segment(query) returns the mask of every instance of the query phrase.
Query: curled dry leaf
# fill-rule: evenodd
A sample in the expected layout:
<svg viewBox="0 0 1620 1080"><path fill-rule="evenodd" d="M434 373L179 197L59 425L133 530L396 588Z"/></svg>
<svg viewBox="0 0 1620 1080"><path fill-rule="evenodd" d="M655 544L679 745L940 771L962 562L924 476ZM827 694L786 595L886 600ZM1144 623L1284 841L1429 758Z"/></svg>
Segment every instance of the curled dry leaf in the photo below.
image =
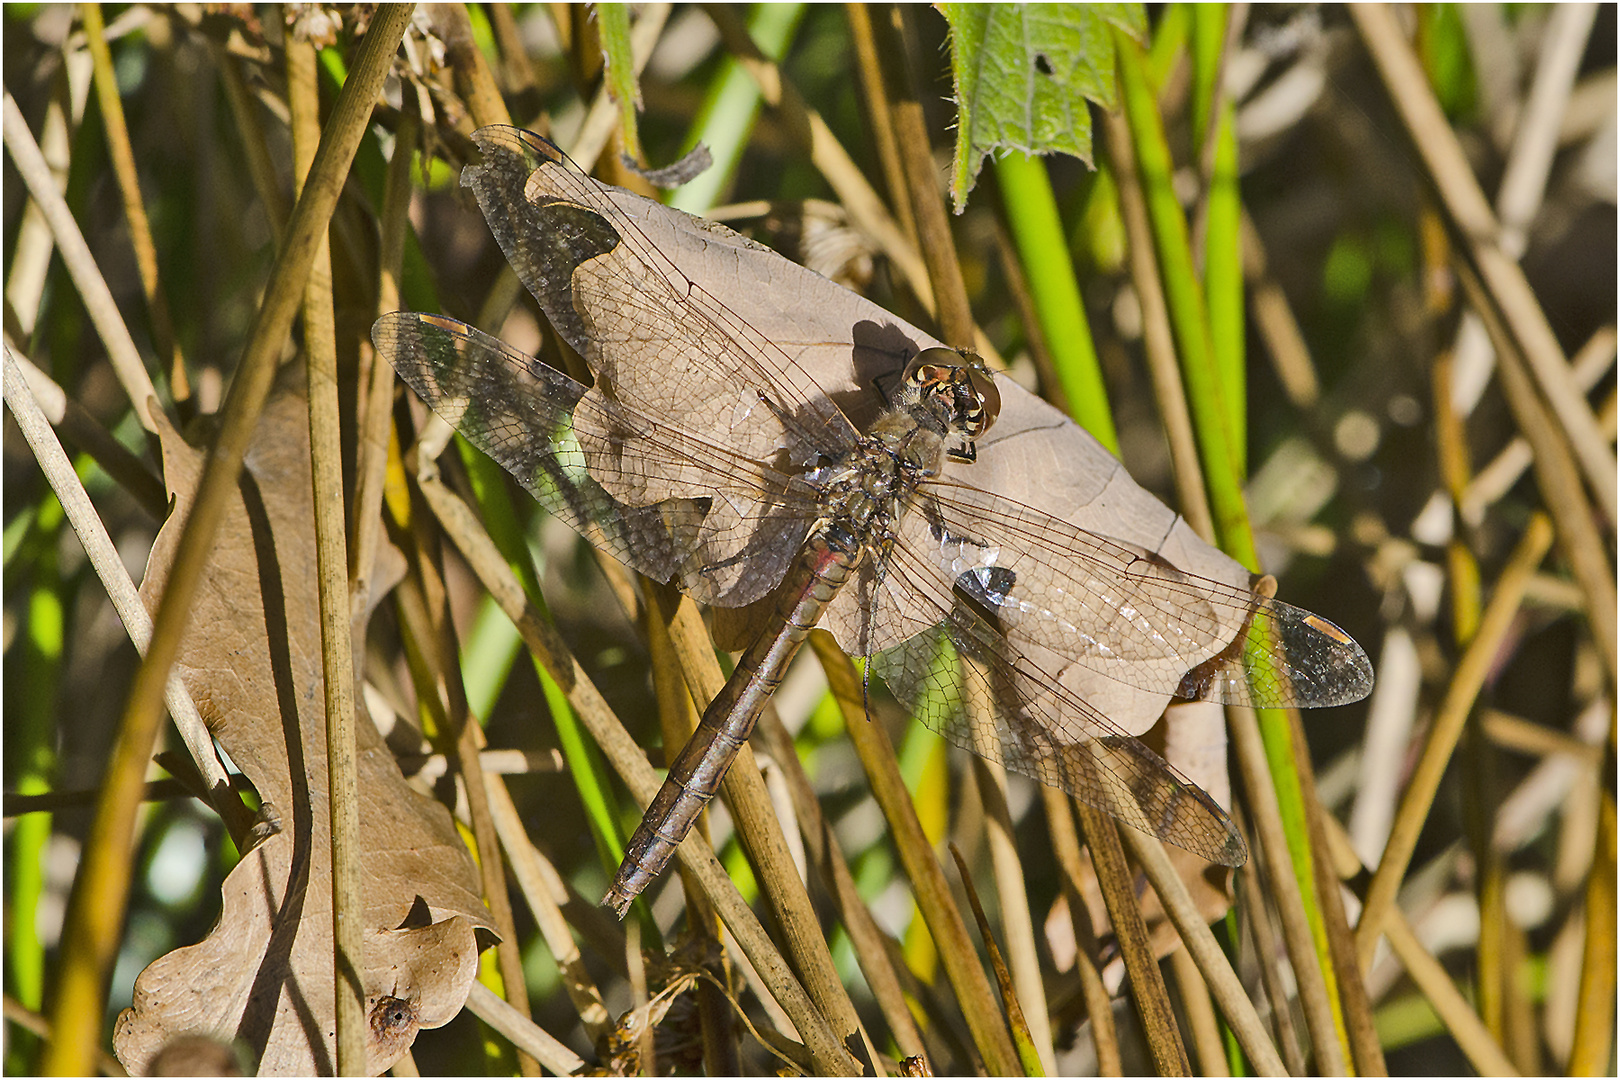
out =
<svg viewBox="0 0 1620 1080"><path fill-rule="evenodd" d="M327 776L307 414L302 394L282 391L273 396L261 419L233 505L228 509L176 664L213 734L256 787L262 799L260 838L225 879L220 920L205 940L160 957L137 978L132 1006L120 1016L115 1033L115 1052L132 1074L143 1074L153 1054L177 1034L200 1032L246 1044L263 1074L331 1073L336 1057ZM361 826L367 838L361 858L365 935L362 978L369 1020L368 1069L378 1074L403 1056L420 1028L442 1026L461 1009L477 969L479 938L492 932L476 868L446 808L409 788L373 723L362 713L357 728ZM166 481L176 506L154 545L141 595L154 608L163 588L202 467L203 455L167 427L160 432Z"/></svg>

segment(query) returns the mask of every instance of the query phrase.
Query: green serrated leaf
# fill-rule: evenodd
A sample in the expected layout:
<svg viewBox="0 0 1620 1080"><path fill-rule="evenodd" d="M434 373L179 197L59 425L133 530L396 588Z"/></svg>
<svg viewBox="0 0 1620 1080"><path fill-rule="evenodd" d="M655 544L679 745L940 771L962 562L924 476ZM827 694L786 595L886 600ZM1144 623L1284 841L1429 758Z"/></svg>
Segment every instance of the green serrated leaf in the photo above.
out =
<svg viewBox="0 0 1620 1080"><path fill-rule="evenodd" d="M1018 150L1033 156L1060 151L1092 163L1089 100L1111 109L1116 103L1115 50L1110 28L1116 27L1141 40L1148 26L1141 3L1012 5L947 3L940 6L951 28L953 81L959 110L958 138L953 171L953 198L960 213L986 155L1000 149Z"/></svg>

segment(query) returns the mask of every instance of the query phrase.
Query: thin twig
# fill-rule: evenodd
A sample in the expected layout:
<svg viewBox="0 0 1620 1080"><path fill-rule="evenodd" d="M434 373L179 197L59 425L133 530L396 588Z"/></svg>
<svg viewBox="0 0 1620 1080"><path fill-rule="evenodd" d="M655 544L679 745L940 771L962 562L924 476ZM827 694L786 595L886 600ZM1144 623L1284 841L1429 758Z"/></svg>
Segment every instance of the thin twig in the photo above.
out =
<svg viewBox="0 0 1620 1080"><path fill-rule="evenodd" d="M5 347L5 399L90 560L132 642L143 656L149 647L153 622L108 532L34 398L11 348ZM229 777L216 754L209 733L184 683L176 673L165 688L165 701L193 761L210 792L211 801L239 846L252 826L252 816L232 788Z"/></svg>
<svg viewBox="0 0 1620 1080"><path fill-rule="evenodd" d="M582 1071L586 1064L580 1057L480 982L473 981L466 1004L468 1010L506 1038L522 1053L532 1056L555 1075L568 1076Z"/></svg>
<svg viewBox="0 0 1620 1080"><path fill-rule="evenodd" d="M1352 5L1351 15L1437 192L1452 227L1477 269L1491 305L1497 311L1557 418L1557 434L1567 440L1593 494L1611 522L1617 520L1617 474L1615 458L1589 406L1574 385L1561 348L1520 266L1500 245L1501 228L1474 175L1465 154L1430 87L1419 62L1389 8L1378 5Z"/></svg>
<svg viewBox="0 0 1620 1080"><path fill-rule="evenodd" d="M157 392L108 286L29 129L23 116L8 90L4 96L4 140L22 179L51 229L65 267L108 354L108 358L138 418L149 433L158 430L152 410Z"/></svg>
<svg viewBox="0 0 1620 1080"><path fill-rule="evenodd" d="M1363 971L1368 970L1385 917L1390 912L1442 776L1474 702L1518 610L1531 572L1542 561L1552 540L1552 529L1545 515L1535 514L1496 585L1477 634L1456 666L1451 683L1431 725L1422 755L1415 767L1372 882L1357 929L1357 955Z"/></svg>
<svg viewBox="0 0 1620 1080"><path fill-rule="evenodd" d="M1175 925L1217 1004L1250 1061L1261 1075L1286 1076L1283 1064L1242 984L1206 923L1190 893L1158 839L1128 828L1120 831L1126 845L1153 885L1166 913Z"/></svg>

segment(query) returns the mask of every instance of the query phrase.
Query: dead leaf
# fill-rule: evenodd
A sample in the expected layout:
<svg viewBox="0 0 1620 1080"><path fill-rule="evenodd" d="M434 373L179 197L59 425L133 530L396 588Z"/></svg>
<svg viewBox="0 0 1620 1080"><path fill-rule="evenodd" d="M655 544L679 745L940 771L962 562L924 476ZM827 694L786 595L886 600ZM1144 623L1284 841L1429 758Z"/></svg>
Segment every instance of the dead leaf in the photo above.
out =
<svg viewBox="0 0 1620 1080"><path fill-rule="evenodd" d="M247 1044L262 1074L332 1073L335 1049L328 798L307 412L301 393L275 393L258 426L235 501L227 512L199 592L177 667L213 734L262 795L263 836L226 878L220 920L205 940L160 957L137 978L132 1006L119 1017L113 1041L120 1061L138 1076L164 1044L179 1034L202 1033ZM361 860L365 931L362 978L369 1018L368 1070L379 1074L405 1054L419 1029L443 1025L461 1009L477 969L480 936L493 940L476 868L446 808L409 788L376 728L357 701L361 828L367 839ZM154 545L141 595L151 608L161 594L202 467L203 456L168 428L160 431L166 483L177 501Z"/></svg>

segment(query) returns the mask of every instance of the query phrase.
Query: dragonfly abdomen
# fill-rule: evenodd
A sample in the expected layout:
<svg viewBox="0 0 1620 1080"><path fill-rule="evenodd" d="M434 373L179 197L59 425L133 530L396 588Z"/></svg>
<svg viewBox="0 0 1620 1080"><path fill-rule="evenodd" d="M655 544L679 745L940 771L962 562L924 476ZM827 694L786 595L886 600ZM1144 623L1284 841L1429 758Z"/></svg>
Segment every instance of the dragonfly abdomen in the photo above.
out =
<svg viewBox="0 0 1620 1080"><path fill-rule="evenodd" d="M672 764L667 777L627 845L625 858L603 902L622 918L633 900L659 875L708 802L715 796L725 775L784 676L788 663L865 556L864 544L836 523L818 529L806 544L789 581L783 586L777 620L763 631L741 657L730 678L705 711L693 735Z"/></svg>

